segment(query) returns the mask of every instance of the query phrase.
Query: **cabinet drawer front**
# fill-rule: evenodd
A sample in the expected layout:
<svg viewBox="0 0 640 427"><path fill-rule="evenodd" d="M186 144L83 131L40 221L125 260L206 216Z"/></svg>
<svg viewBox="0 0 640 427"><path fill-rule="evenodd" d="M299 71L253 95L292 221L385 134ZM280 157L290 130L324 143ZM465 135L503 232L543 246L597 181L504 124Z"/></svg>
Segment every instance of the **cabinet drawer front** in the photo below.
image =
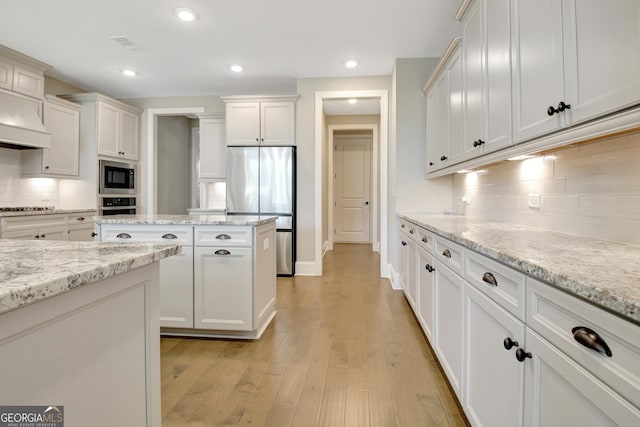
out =
<svg viewBox="0 0 640 427"><path fill-rule="evenodd" d="M106 225L101 225L101 242L162 242L173 243L188 246L193 246L193 228L189 226L178 227L174 226L157 225L129 226L116 225L112 226Z"/></svg>
<svg viewBox="0 0 640 427"><path fill-rule="evenodd" d="M434 237L434 256L453 271L462 276L462 247L446 239L439 237Z"/></svg>
<svg viewBox="0 0 640 427"><path fill-rule="evenodd" d="M195 246L221 246L225 247L234 246L252 246L252 227L240 227L234 226L218 227L214 226L210 227L206 226L195 227Z"/></svg>
<svg viewBox="0 0 640 427"><path fill-rule="evenodd" d="M97 215L97 211L92 211L94 212L90 212L79 214L71 214L67 216L67 221L68 225L82 224L89 223L95 223L92 217Z"/></svg>
<svg viewBox="0 0 640 427"><path fill-rule="evenodd" d="M525 321L525 297L526 291L524 274L503 265L484 256L470 250L466 250L464 260L464 276L466 281L474 286L486 295L519 319Z"/></svg>
<svg viewBox="0 0 640 427"><path fill-rule="evenodd" d="M416 240L419 246L427 251L433 255L434 237L433 233L421 228L417 228L417 236Z"/></svg>
<svg viewBox="0 0 640 427"><path fill-rule="evenodd" d="M615 316L535 279L527 278L527 325L565 353L583 367L634 404L640 407L640 363L640 327ZM611 351L611 357L580 344L574 336L574 328L587 328L596 333ZM578 337L585 329L575 331Z"/></svg>
<svg viewBox="0 0 640 427"><path fill-rule="evenodd" d="M418 227L414 224L410 222L405 220L401 220L400 227L400 231L412 240L416 241L417 235L417 229Z"/></svg>
<svg viewBox="0 0 640 427"><path fill-rule="evenodd" d="M66 226L66 220L65 215L57 214L51 215L45 214L47 215L42 215L20 216L3 218L3 232L13 231L17 230L34 229L43 227L62 226Z"/></svg>

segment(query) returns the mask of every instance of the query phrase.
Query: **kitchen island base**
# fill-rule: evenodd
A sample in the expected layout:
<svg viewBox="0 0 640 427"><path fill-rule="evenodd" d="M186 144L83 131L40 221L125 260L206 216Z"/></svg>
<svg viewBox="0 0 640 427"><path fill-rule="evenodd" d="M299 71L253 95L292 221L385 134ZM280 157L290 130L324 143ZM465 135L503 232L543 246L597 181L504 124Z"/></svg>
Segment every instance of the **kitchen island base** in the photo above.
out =
<svg viewBox="0 0 640 427"><path fill-rule="evenodd" d="M0 376L2 383L0 398L2 405L52 405L64 406L65 426L161 426L160 404L159 269L158 262L45 299L0 315Z"/></svg>

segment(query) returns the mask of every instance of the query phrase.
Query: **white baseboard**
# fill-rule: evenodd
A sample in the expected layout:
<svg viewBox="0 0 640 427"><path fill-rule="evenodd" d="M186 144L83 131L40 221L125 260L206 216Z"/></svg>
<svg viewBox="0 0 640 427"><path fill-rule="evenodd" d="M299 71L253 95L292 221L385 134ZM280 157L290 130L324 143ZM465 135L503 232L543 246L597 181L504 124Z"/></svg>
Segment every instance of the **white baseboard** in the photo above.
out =
<svg viewBox="0 0 640 427"><path fill-rule="evenodd" d="M400 274L394 270L393 265L389 264L390 278L390 282L394 290L402 290L402 287L400 283Z"/></svg>
<svg viewBox="0 0 640 427"><path fill-rule="evenodd" d="M379 253L380 251L380 242L375 242L373 243L372 244L372 251L375 252Z"/></svg>
<svg viewBox="0 0 640 427"><path fill-rule="evenodd" d="M296 264L296 269L295 276L322 276L322 268L321 264L314 262L307 262L298 261Z"/></svg>
<svg viewBox="0 0 640 427"><path fill-rule="evenodd" d="M323 259L327 251L332 250L332 248L330 248L330 244L329 241L325 241L322 246L322 257Z"/></svg>

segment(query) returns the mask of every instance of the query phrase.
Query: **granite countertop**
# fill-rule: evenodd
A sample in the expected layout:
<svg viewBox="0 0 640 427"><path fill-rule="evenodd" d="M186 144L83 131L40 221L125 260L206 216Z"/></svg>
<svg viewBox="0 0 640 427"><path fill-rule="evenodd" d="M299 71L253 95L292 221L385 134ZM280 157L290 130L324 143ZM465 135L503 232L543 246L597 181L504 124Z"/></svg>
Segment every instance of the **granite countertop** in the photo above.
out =
<svg viewBox="0 0 640 427"><path fill-rule="evenodd" d="M518 225L478 220L461 216L408 213L400 215L402 218L533 277L555 286L636 323L640 323L640 246L619 242L600 240Z"/></svg>
<svg viewBox="0 0 640 427"><path fill-rule="evenodd" d="M168 244L136 243L106 243L59 241L0 240L0 314L71 290L92 283L156 262L163 258L180 253L180 246Z"/></svg>
<svg viewBox="0 0 640 427"><path fill-rule="evenodd" d="M244 226L256 226L268 223L276 220L277 216L238 215L232 215L220 214L218 215L124 215L102 216L94 217L96 224L118 224L139 225L148 224L171 225L221 225Z"/></svg>
<svg viewBox="0 0 640 427"><path fill-rule="evenodd" d="M9 217L24 216L47 215L61 214L84 213L89 213L96 212L98 209L50 209L46 210L32 210L20 211L4 212L0 212L0 217Z"/></svg>

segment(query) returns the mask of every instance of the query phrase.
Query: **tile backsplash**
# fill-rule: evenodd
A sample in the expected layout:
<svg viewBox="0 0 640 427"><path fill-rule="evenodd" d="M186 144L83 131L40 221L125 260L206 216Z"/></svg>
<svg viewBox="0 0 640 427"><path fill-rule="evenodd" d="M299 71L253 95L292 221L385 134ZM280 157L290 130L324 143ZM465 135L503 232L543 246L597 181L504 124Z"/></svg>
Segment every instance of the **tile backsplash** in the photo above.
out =
<svg viewBox="0 0 640 427"><path fill-rule="evenodd" d="M507 161L488 166L482 171L465 174L455 174L453 181L454 209L464 215L492 221L507 222L602 239L640 244L640 132L637 132L545 152L536 157L518 161ZM541 207L534 207L539 198Z"/></svg>
<svg viewBox="0 0 640 427"><path fill-rule="evenodd" d="M59 191L58 190L58 180L47 178L22 178L21 159L21 151L19 150L4 148L0 148L0 207L33 206L58 206Z"/></svg>

